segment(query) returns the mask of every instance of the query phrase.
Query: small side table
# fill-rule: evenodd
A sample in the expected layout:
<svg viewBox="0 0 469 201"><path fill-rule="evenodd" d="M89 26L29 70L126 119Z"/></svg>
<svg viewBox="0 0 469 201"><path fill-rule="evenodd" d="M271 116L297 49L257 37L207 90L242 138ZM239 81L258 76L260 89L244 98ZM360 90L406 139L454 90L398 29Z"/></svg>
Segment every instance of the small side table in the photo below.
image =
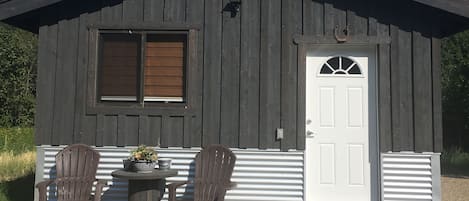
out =
<svg viewBox="0 0 469 201"><path fill-rule="evenodd" d="M176 176L179 173L175 170L161 170L155 169L151 172L147 173L141 173L128 171L121 169L111 172L112 176L117 178L128 179L128 201L160 201L164 193L165 189L166 177Z"/></svg>

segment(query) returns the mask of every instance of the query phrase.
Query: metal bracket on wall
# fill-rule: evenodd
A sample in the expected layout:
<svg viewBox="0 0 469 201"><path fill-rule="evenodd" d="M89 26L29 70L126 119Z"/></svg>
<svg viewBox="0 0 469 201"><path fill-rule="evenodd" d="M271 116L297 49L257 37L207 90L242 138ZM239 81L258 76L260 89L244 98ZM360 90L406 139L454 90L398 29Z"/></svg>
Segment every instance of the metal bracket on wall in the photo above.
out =
<svg viewBox="0 0 469 201"><path fill-rule="evenodd" d="M344 43L348 41L350 33L348 25L347 25L345 29L341 30L339 30L339 25L336 25L334 29L334 36L338 43ZM343 33L340 33L341 32Z"/></svg>
<svg viewBox="0 0 469 201"><path fill-rule="evenodd" d="M230 2L226 4L222 11L223 12L231 12L231 18L237 17L236 16L239 11L240 13L241 1L230 1Z"/></svg>

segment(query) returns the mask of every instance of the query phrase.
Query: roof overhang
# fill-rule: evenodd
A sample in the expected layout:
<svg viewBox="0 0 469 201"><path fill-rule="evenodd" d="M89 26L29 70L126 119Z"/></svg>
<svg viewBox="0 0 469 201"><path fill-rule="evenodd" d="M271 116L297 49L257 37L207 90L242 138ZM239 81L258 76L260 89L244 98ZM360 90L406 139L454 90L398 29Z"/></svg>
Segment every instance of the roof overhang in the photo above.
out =
<svg viewBox="0 0 469 201"><path fill-rule="evenodd" d="M12 25L29 30L33 32L37 32L40 23L39 19L42 11L44 12L41 8L50 6L54 6L65 0L0 0L0 20ZM451 22L435 22L440 23L445 31L441 36L446 36L469 28L469 0L403 0L401 1L415 2L419 4L441 10L445 19L449 19ZM396 0L387 0L393 2ZM80 0L72 0L76 2ZM85 3L90 1L84 1Z"/></svg>
<svg viewBox="0 0 469 201"><path fill-rule="evenodd" d="M64 0L0 0L0 20L4 20L14 16L18 15L53 4L57 3ZM469 18L469 0L411 0L417 2L449 12L464 17Z"/></svg>
<svg viewBox="0 0 469 201"><path fill-rule="evenodd" d="M26 13L27 12L31 11L47 6L51 5L58 2L63 1L61 0L0 0L0 20L8 19L8 18Z"/></svg>
<svg viewBox="0 0 469 201"><path fill-rule="evenodd" d="M412 0L432 7L438 8L445 11L464 17L469 18L469 0Z"/></svg>

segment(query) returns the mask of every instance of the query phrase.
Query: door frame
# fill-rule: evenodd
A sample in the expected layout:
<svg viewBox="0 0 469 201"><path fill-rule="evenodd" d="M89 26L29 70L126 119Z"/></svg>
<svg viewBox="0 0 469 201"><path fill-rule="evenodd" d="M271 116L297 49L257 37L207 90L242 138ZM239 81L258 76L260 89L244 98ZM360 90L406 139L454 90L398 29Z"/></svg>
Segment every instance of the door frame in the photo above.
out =
<svg viewBox="0 0 469 201"><path fill-rule="evenodd" d="M379 128L379 82L378 78L379 74L380 63L379 59L381 54L388 54L388 52L379 52L382 46L389 48L390 41L391 41L389 37L382 37L372 36L350 41L346 43L339 43L328 37L315 37L300 35L294 37L294 41L298 46L298 125L298 136L299 140L304 146L306 149L306 128L305 130L306 122L306 58L309 52L313 51L319 47L335 47L339 48L359 46L372 48L374 53L374 62L373 69L370 68L368 74L369 75L368 86L369 93L368 97L369 101L369 149L370 171L370 184L371 200L381 200L382 196L381 187L382 186L381 179L381 168ZM303 197L306 201L306 189L304 185L304 193ZM306 184L306 176L302 179L305 186Z"/></svg>

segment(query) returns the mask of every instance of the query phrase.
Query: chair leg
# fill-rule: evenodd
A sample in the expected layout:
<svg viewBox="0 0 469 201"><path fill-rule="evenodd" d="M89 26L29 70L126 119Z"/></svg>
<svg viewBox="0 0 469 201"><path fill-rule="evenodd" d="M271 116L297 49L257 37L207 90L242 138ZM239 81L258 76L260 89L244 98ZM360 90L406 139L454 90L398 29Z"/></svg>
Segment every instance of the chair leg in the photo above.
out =
<svg viewBox="0 0 469 201"><path fill-rule="evenodd" d="M173 186L169 185L168 188L168 192L169 198L168 196L168 201L176 201L176 186Z"/></svg>
<svg viewBox="0 0 469 201"><path fill-rule="evenodd" d="M101 200L101 196L102 192L104 186L107 186L107 182L106 182L102 180L98 180L96 186L95 194L94 199L94 201L99 201Z"/></svg>
<svg viewBox="0 0 469 201"><path fill-rule="evenodd" d="M44 188L38 188L39 194L39 201L47 201L47 194L45 186Z"/></svg>
<svg viewBox="0 0 469 201"><path fill-rule="evenodd" d="M46 181L39 182L36 186L37 189L38 187L39 197L39 201L47 201L47 186L48 186L53 183L53 180L44 180Z"/></svg>

